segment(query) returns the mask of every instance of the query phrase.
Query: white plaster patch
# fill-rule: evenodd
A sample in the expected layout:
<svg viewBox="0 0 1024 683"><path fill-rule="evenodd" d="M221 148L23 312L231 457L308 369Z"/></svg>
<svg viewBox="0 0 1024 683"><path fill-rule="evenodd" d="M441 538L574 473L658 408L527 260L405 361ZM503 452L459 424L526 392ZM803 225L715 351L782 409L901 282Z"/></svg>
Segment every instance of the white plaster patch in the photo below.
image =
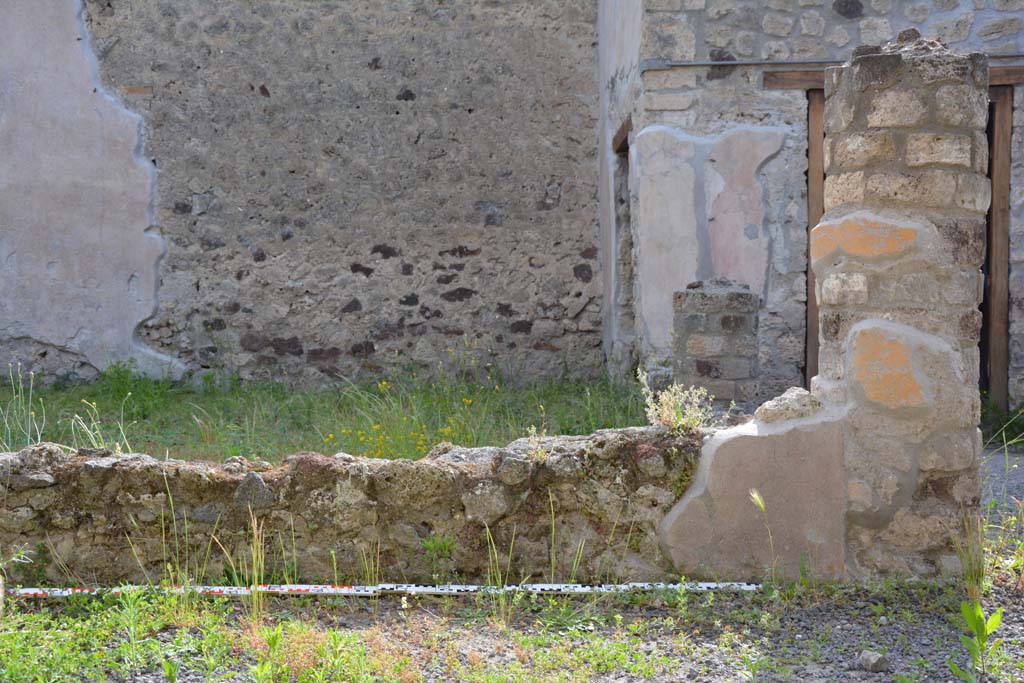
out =
<svg viewBox="0 0 1024 683"><path fill-rule="evenodd" d="M151 350L135 340L135 329L156 310L157 265L163 251L163 240L148 231L152 225L151 202L155 171L139 154L141 118L126 109L103 89L76 0L7 0L0 28L0 43L5 47L0 76L4 115L0 120L0 149L4 149L5 163L0 165L0 231L3 235L4 268L0 269L0 337L22 338L77 354L99 369L118 361L135 361L139 370L153 374L180 374L181 364Z"/></svg>

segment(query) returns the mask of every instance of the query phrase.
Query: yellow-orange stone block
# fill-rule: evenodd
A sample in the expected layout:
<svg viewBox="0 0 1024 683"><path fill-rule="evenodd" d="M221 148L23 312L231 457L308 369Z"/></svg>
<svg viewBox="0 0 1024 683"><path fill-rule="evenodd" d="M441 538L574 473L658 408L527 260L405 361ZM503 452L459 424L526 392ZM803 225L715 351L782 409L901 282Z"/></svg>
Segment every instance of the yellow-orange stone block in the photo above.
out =
<svg viewBox="0 0 1024 683"><path fill-rule="evenodd" d="M867 329L858 333L854 342L851 377L861 385L867 399L875 403L894 409L921 406L924 402L924 391L913 370L910 347L903 342L888 336L883 330Z"/></svg>
<svg viewBox="0 0 1024 683"><path fill-rule="evenodd" d="M865 258L877 258L887 256L897 256L907 251L917 242L917 229L860 217L844 219L834 223L821 223L811 231L811 260L815 262L838 251L842 251L848 255Z"/></svg>

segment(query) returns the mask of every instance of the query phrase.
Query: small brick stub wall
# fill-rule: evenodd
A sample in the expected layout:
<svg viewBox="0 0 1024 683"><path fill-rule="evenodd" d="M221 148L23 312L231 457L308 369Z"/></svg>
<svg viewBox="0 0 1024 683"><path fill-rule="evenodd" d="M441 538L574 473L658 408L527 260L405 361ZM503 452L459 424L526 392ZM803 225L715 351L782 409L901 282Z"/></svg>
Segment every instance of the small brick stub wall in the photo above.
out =
<svg viewBox="0 0 1024 683"><path fill-rule="evenodd" d="M758 392L758 320L759 298L749 287L726 279L715 279L691 283L685 291L674 293L674 380L682 384L705 387L717 401L745 403L755 400Z"/></svg>

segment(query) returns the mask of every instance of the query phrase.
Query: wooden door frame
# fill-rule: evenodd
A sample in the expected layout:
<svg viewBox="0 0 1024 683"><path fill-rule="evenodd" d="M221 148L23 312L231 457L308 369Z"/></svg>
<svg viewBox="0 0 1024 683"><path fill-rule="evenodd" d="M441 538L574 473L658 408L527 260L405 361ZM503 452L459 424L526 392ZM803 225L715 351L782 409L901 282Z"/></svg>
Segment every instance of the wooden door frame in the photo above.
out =
<svg viewBox="0 0 1024 683"><path fill-rule="evenodd" d="M992 201L988 220L986 259L988 270L983 316L987 327L986 347L984 351L989 399L1005 411L1008 407L1009 355L1009 205L1013 96L1013 85L1024 86L1024 66L991 67L989 97L992 104L989 176L992 184ZM824 70L802 70L798 71L768 71L763 74L763 88L768 89L789 89L804 90L808 99L808 168L807 175L808 249L810 231L818 222L823 214L823 189L824 185L823 146L810 144L815 139L824 140ZM808 258L807 281L805 383L808 387L818 368L819 326L814 277Z"/></svg>
<svg viewBox="0 0 1024 683"><path fill-rule="evenodd" d="M1009 212L1013 95L1013 86L997 85L989 87L989 97L991 104L990 130L989 177L991 181L991 205L988 217L986 263L988 267L983 318L987 324L987 335L985 353L988 395L1004 412L1008 409L1009 353L1009 237L1010 221Z"/></svg>
<svg viewBox="0 0 1024 683"><path fill-rule="evenodd" d="M815 276L810 264L810 231L820 220L824 212L823 198L825 173L824 164L824 107L825 99L823 89L807 89L808 107L808 134L807 205L808 223L807 244L808 248L806 278L807 289L806 302L805 369L805 387L809 389L811 380L818 372L819 340L819 311L815 291ZM810 144L817 139L819 144Z"/></svg>

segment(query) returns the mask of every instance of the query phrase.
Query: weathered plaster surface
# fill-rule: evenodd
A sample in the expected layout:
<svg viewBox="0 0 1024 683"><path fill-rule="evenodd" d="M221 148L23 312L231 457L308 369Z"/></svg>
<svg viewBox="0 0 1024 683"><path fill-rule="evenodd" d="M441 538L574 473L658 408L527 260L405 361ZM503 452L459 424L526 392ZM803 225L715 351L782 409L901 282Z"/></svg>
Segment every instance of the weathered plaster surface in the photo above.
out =
<svg viewBox="0 0 1024 683"><path fill-rule="evenodd" d="M846 569L845 540L845 477L843 461L842 410L834 410L830 413L772 423L757 421L719 433L704 445L698 469L691 487L661 523L659 532L665 552L681 570L697 575L761 580L771 570L791 579L799 578L802 567L818 576L844 576ZM768 545L764 518L750 499L751 489L756 489L765 501L774 547Z"/></svg>
<svg viewBox="0 0 1024 683"><path fill-rule="evenodd" d="M614 137L618 130L631 119L634 103L640 92L639 62L643 14L642 0L623 0L612 4L601 1L598 8L598 87L600 95L598 149L598 207L600 230L602 285L602 345L609 372L615 377L629 373L634 358L635 316L633 309L632 238L629 225L622 225L623 207L618 205L624 199L627 212L629 199L617 195L628 194L628 183L621 193L615 191L628 175L628 155L620 155L612 148Z"/></svg>
<svg viewBox="0 0 1024 683"><path fill-rule="evenodd" d="M672 346L672 305L674 293L697 279L699 251L697 247L697 214L702 211L697 184L697 171L693 166L700 141L665 126L652 126L638 133L631 149L631 187L635 188L637 199L635 209L631 213L643 229L635 231L635 297L639 337L646 358L654 354L668 359Z"/></svg>
<svg viewBox="0 0 1024 683"><path fill-rule="evenodd" d="M673 296L693 281L723 276L750 287L759 295L764 291L767 262L767 238L762 234L763 194L757 172L783 145L782 131L748 126L737 127L716 138L693 137L672 126L653 124L638 132L631 148L631 187L636 192L634 238L636 271L634 288L640 344L648 365L663 363L673 356Z"/></svg>
<svg viewBox="0 0 1024 683"><path fill-rule="evenodd" d="M0 145L5 159L0 168L0 336L12 360L61 371L99 369L113 362L133 361L142 370L153 374L180 373L179 364L139 343L134 331L155 310L157 298L157 264L163 252L163 242L152 230L151 210L154 169L141 155L141 119L103 89L81 17L81 8L75 0L11 0L4 4L0 32Z"/></svg>

